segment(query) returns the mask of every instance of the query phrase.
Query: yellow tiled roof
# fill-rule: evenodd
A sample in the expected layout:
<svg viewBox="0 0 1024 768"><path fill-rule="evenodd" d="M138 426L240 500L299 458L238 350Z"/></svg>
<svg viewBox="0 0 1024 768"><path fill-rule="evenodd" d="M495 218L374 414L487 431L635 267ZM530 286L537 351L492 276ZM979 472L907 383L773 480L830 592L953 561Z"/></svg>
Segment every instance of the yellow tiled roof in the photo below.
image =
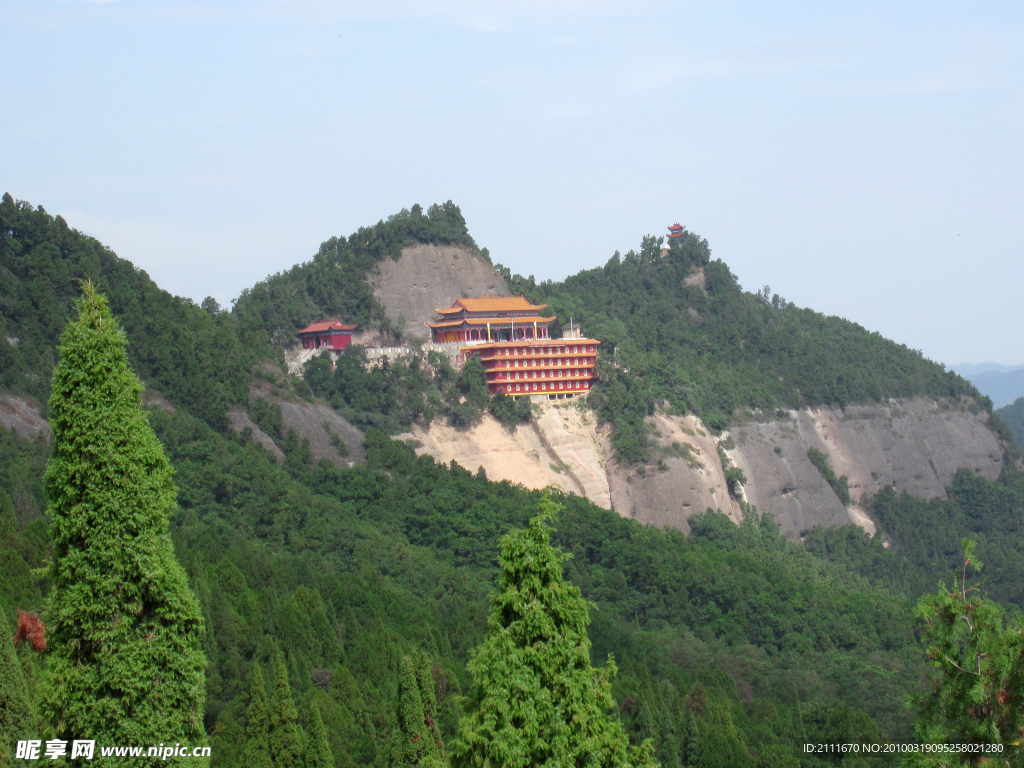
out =
<svg viewBox="0 0 1024 768"><path fill-rule="evenodd" d="M537 305L532 305L522 296L516 297L499 297L459 298L450 309L440 309L434 310L440 314L446 314L463 309L470 312L486 312L539 311L548 306L547 304Z"/></svg>

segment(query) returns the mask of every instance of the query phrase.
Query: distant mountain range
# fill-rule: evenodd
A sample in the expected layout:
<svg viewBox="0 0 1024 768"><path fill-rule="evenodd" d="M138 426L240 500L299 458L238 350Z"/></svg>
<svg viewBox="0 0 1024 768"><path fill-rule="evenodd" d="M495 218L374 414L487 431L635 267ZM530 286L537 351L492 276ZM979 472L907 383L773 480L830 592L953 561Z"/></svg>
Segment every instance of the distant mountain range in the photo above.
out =
<svg viewBox="0 0 1024 768"><path fill-rule="evenodd" d="M972 382L981 393L991 398L995 408L1000 408L1013 402L1017 399L1024 396L1024 365L1010 366L993 363L980 363L978 364L962 364L951 367L954 371Z"/></svg>

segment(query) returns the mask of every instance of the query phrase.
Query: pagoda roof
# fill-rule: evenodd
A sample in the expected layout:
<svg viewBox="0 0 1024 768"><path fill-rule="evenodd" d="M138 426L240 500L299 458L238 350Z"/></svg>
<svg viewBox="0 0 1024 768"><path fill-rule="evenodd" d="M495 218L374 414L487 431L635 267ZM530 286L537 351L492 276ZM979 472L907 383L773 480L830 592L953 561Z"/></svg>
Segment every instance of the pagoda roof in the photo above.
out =
<svg viewBox="0 0 1024 768"><path fill-rule="evenodd" d="M498 312L529 311L538 312L548 306L547 304L537 305L532 305L522 296L515 297L458 298L451 308L434 310L440 314L450 314L463 310L471 312Z"/></svg>
<svg viewBox="0 0 1024 768"><path fill-rule="evenodd" d="M356 329L358 325L345 325L338 321L322 321L324 322L312 323L305 328L297 332L297 336L311 333L320 333L328 331L351 331Z"/></svg>
<svg viewBox="0 0 1024 768"><path fill-rule="evenodd" d="M489 318L469 318L450 321L445 321L434 323L427 323L428 326L435 329L457 327L465 325L484 326L488 324L495 325L508 323L523 324L530 324L534 323L545 324L555 321L556 317L551 317L529 316L516 318L505 317Z"/></svg>
<svg viewBox="0 0 1024 768"><path fill-rule="evenodd" d="M667 228L671 231L672 231L685 229L685 227L677 222Z"/></svg>

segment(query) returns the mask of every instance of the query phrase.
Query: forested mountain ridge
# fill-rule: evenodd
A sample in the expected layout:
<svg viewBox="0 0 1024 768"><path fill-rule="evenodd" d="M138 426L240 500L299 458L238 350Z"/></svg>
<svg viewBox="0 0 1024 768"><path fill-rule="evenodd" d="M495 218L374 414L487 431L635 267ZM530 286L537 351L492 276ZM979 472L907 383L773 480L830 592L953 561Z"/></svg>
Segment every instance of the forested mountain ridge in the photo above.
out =
<svg viewBox="0 0 1024 768"><path fill-rule="evenodd" d="M62 219L4 193L0 203L0 385L9 392L26 394L46 403L51 375L57 361L57 341L71 312L71 301L79 295L81 281L89 278L105 294L128 335L131 363L143 381L215 426L226 427L226 409L247 402L249 374L263 350L241 342L235 324L227 314L206 311L189 300L171 296L150 280L147 274L91 238L73 229Z"/></svg>
<svg viewBox="0 0 1024 768"><path fill-rule="evenodd" d="M642 459L647 453L641 418L667 402L673 413L695 412L711 429L723 429L745 409L771 413L777 410L886 401L891 398L975 398L989 411L992 407L967 380L924 358L922 354L849 321L792 305L766 287L755 293L746 293L722 260L712 260L708 243L693 232L662 247L662 238L644 237L640 250L614 255L604 266L583 271L560 282L535 282L502 268L513 292L522 292L533 301L549 303L563 325L572 317L591 335L601 340L605 354L615 350L615 366L606 366L593 399L599 414L617 426L616 447L623 456Z"/></svg>
<svg viewBox="0 0 1024 768"><path fill-rule="evenodd" d="M541 494L424 456L388 438L405 420L424 421L414 408L416 387L435 381L457 399L442 403L434 419L471 418L472 380L460 402L459 373L438 366L420 376L411 362L400 374L367 371L347 358L341 376L313 367L330 396L365 419L367 465L346 469L313 460L309 447L285 430L271 400L249 400L251 385L267 383L257 362L276 359L275 323L308 323L295 306L326 313L302 269L286 284L298 303L276 309L273 289L244 317L168 296L127 263L50 216L4 198L4 334L19 338L2 370L5 391L45 397L49 329L76 291L75 278L90 277L107 291L128 332L131 363L175 408L151 408L149 417L175 469L179 508L172 518L172 537L205 616L204 648L208 661L206 726L217 766L242 765L250 682L258 665L269 679L277 649L283 650L301 725L310 730L313 704L323 713L336 765L388 765L400 656L417 647L432 660L441 732L450 739L469 687L465 661L482 636L501 534L525 523ZM1021 487L1018 475L991 483L968 472L952 486L952 498L928 502L887 492L868 502L894 547L848 527L810 533L807 546L785 540L771 518L748 508L740 526L713 511L691 517L691 535L640 525L571 495L555 495L565 508L556 524L556 542L574 555L565 572L595 606L590 633L595 665L613 652L622 672L614 682L615 712L635 744L652 737L662 766L816 766L840 763L801 753L805 741L910 740L913 714L903 699L925 676L910 600L948 574L960 535L982 534L995 596L1014 605L1021 574ZM48 444L3 431L0 443L0 607L10 619L17 607L45 612L50 548L41 479ZM283 462L223 423L228 406L246 408L280 447ZM629 386L629 365L611 358L603 372L610 386ZM273 375L281 398L302 398L300 382ZM223 371L208 334L231 339ZM23 666L37 677L43 663L20 648ZM912 367L910 379L932 388L929 369ZM375 322L371 299L356 285L353 294ZM373 399L347 401L347 394L372 387ZM208 399L199 389L219 386L224 394ZM175 378L174 355L185 355L186 364Z"/></svg>

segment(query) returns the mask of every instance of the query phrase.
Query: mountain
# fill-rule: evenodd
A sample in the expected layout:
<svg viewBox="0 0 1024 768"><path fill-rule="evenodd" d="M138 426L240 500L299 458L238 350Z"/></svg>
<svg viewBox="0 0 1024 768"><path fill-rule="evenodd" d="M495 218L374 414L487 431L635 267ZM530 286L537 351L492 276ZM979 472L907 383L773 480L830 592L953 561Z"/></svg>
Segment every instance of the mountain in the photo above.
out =
<svg viewBox="0 0 1024 768"><path fill-rule="evenodd" d="M535 284L487 262L454 204L414 208L345 237L330 238L310 260L245 291L231 313L168 295L139 270L61 220L6 195L0 203L0 322L0 424L0 534L0 611L44 608L50 552L42 477L47 454L45 401L59 333L80 279L90 278L106 291L128 334L131 362L145 381L151 421L175 469L180 501L170 533L204 612L208 669L206 726L217 766L241 766L250 673L283 649L303 726L314 702L321 709L337 765L386 765L401 655L416 647L429 654L438 702L439 729L450 740L470 687L465 663L484 633L501 534L525 523L541 496L542 466L564 485L556 542L570 554L565 573L593 605L590 632L595 663L613 653L621 671L613 686L618 716L635 742L651 737L662 765L681 768L691 755L690 724L704 735L710 764L823 766L800 751L806 741L911 740L913 715L904 698L926 678L926 662L916 640L911 601L953 570L962 536L977 536L992 596L1020 607L1024 570L1024 485L1004 429L970 385L906 349L846 322L744 292L697 238L663 254L656 243L558 284ZM285 373L290 335L312 320L334 316L361 323L367 343L397 343L445 291L521 291L553 306L562 324L571 315L608 346L594 407L544 408L522 414L481 392L473 371L428 354L367 368L356 349L333 368L313 359L301 378ZM760 513L741 500L779 497L799 502L804 519ZM687 497L693 507L667 529L628 518L654 513ZM882 534L872 538L852 524L842 497L851 496ZM612 512L581 495L604 484ZM792 488L773 489L790 472ZM42 662L24 660L39 676Z"/></svg>
<svg viewBox="0 0 1024 768"><path fill-rule="evenodd" d="M989 397L992 401L995 408L1001 408L1024 396L1024 366L1003 366L995 364L982 364L975 366L957 366L956 370L971 381L981 393Z"/></svg>
<svg viewBox="0 0 1024 768"><path fill-rule="evenodd" d="M1024 369L1024 366L1018 365L1016 366L987 362L976 364L964 363L951 366L951 369L955 371L962 376L969 379L978 374L997 373L1005 373L1014 371Z"/></svg>

